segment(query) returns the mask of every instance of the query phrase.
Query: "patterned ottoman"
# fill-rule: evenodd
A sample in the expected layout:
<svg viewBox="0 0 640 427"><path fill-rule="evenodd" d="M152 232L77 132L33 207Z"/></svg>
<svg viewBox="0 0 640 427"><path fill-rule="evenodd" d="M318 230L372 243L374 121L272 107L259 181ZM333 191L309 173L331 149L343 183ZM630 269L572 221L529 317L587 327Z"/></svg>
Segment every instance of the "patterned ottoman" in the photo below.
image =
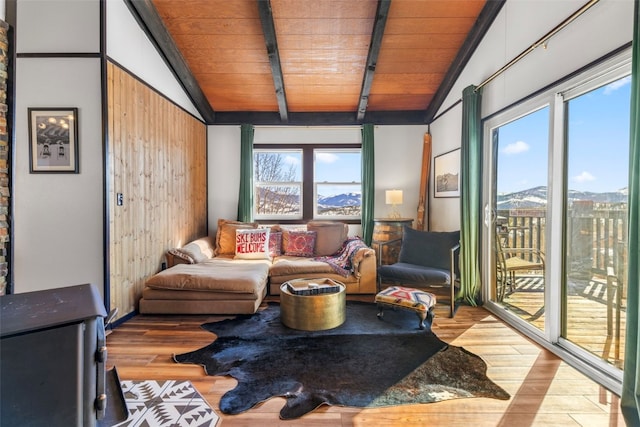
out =
<svg viewBox="0 0 640 427"><path fill-rule="evenodd" d="M419 328L424 330L426 318L431 323L433 319L433 308L436 303L436 298L434 294L422 291L412 288L397 286L391 286L380 292L374 297L379 309L377 316L382 320L384 307L398 308L413 311L418 315L419 321Z"/></svg>

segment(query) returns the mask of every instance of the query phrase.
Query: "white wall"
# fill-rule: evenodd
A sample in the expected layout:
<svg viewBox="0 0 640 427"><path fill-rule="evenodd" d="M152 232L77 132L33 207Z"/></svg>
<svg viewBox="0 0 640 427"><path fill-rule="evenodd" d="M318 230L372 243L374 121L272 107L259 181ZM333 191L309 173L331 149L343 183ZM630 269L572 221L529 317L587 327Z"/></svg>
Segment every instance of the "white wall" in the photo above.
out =
<svg viewBox="0 0 640 427"><path fill-rule="evenodd" d="M482 116L485 117L552 83L631 41L633 21L633 0L602 0L587 12L553 37L549 42L546 49L538 48L483 88L482 107ZM465 87L479 84L526 49L585 4L584 0L564 0L546 1L524 0L508 0L450 92L441 108L443 112L459 100ZM434 156L460 146L462 107L459 103L431 124L434 146L433 152ZM459 228L459 212L454 219L454 201L459 203L459 199L431 199L431 224L433 229Z"/></svg>
<svg viewBox="0 0 640 427"><path fill-rule="evenodd" d="M13 147L13 270L14 290L17 293L93 282L101 292L103 288L103 170L100 60L96 58L18 58L16 64L15 143ZM78 52L99 53L99 34L94 34L99 26L99 1L74 2L20 1L17 5L17 20L16 31L17 53ZM79 123L78 135L80 174L30 174L27 107L77 107Z"/></svg>
<svg viewBox="0 0 640 427"><path fill-rule="evenodd" d="M431 125L432 143L432 159L430 183L430 212L429 216L430 230L439 231L454 231L460 229L460 197L434 198L433 161L435 157L460 147L461 136L462 132L461 122L462 118L461 109L455 109L450 111L439 120L436 125Z"/></svg>
<svg viewBox="0 0 640 427"><path fill-rule="evenodd" d="M421 172L423 137L427 130L427 126L376 126L374 131L376 180L375 185L375 217L385 217L389 215L390 207L385 204L385 189L401 189L404 193L404 204L398 207L401 215L416 220ZM209 208L209 234L214 235L218 218L236 219L239 184L240 142L240 126L209 126L208 132ZM275 143L361 143L361 127L315 128L311 127L257 127L254 136L254 144ZM351 227L351 234L361 234L361 227Z"/></svg>
<svg viewBox="0 0 640 427"><path fill-rule="evenodd" d="M13 281L16 293L87 283L94 283L102 293L104 286L104 188L105 176L103 148L102 93L100 30L100 0L30 0L17 2L16 53L39 54L39 57L19 57L16 62L15 143L13 147ZM106 0L107 42L109 56L195 116L200 117L190 100L133 18L122 0ZM28 107L78 107L80 174L29 174L28 122L27 112ZM63 57L66 52L77 57ZM47 58L48 52L56 55Z"/></svg>
<svg viewBox="0 0 640 427"><path fill-rule="evenodd" d="M427 126L376 126L374 134L375 146L375 177L376 181L375 204L375 217L388 217L392 207L385 204L385 190L396 189L403 190L403 204L397 208L402 218L414 218L414 227L416 224L422 166L422 159L424 135L427 131Z"/></svg>
<svg viewBox="0 0 640 427"><path fill-rule="evenodd" d="M86 0L82 1L72 0L31 0L17 2L16 45L16 52L21 53L95 53L100 52L100 15L99 2L95 0Z"/></svg>
<svg viewBox="0 0 640 427"><path fill-rule="evenodd" d="M208 217L209 235L214 236L217 229L217 219L236 219L240 178L239 168L240 162L240 141L241 135L240 126L208 126L208 133Z"/></svg>
<svg viewBox="0 0 640 427"><path fill-rule="evenodd" d="M147 36L140 28L123 0L106 0L107 38L106 43L107 55L143 81L150 85L199 119L203 119L186 93L167 66Z"/></svg>

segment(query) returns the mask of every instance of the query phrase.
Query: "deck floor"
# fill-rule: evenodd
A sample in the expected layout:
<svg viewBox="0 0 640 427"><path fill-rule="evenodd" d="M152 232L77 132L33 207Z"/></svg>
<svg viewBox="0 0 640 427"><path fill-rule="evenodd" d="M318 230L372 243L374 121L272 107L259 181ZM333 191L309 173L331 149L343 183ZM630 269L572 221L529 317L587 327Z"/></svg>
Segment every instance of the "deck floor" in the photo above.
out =
<svg viewBox="0 0 640 427"><path fill-rule="evenodd" d="M602 358L617 367L621 368L623 363L626 325L626 298L622 296L620 308L617 308L614 288L609 302L608 300L606 279L594 276L590 279L574 280L570 284L567 296L567 302L569 317L565 337L577 345ZM544 288L543 279L538 276L518 277L516 290L507 294L503 301L503 306L540 329L544 329L545 314L544 309ZM619 326L617 323L619 315Z"/></svg>

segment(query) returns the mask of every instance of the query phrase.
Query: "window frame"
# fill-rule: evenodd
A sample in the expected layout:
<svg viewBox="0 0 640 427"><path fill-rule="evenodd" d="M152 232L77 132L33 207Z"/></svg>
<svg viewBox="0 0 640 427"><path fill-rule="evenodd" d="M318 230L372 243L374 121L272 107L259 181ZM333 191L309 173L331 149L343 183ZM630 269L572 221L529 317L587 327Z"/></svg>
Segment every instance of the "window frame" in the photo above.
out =
<svg viewBox="0 0 640 427"><path fill-rule="evenodd" d="M303 214L301 209L299 215L269 215L257 214L255 204L257 199L256 196L256 190L261 187L272 186L276 186L280 187L287 186L299 188L301 208L303 205L303 199L304 187L303 183L304 175L304 166L302 163L301 166L302 170L300 174L300 181L253 181L254 190L253 199L254 200L252 208L253 212L253 217L258 221L263 220L267 220L271 221L276 220L280 221L299 220ZM303 162L304 154L302 150L293 147L289 147L286 149L278 150L280 154L295 153L300 155L301 162ZM274 153L276 150L264 149L266 148L254 148L253 154L252 165L255 165L255 158L256 152ZM253 178L255 179L255 169L252 169Z"/></svg>
<svg viewBox="0 0 640 427"><path fill-rule="evenodd" d="M269 151L273 152L282 151L295 151L302 150L302 189L301 193L302 207L302 218L290 218L274 216L266 217L262 215L255 217L255 207L253 205L255 221L259 223L272 223L275 221L282 224L303 224L313 220L338 220L350 224L361 224L361 218L346 217L340 216L315 216L316 201L315 188L316 186L314 168L314 154L315 150L337 151L342 150L360 150L361 154L362 147L362 143L328 144L253 144L254 151ZM361 180L359 185L362 186Z"/></svg>

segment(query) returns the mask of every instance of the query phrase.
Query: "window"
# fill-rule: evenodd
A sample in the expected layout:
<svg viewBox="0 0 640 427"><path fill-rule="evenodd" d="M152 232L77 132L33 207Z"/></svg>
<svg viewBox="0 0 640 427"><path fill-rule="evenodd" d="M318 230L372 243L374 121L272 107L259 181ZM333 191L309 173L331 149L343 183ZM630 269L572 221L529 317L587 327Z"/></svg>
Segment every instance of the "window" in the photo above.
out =
<svg viewBox="0 0 640 427"><path fill-rule="evenodd" d="M361 149L359 144L321 146L315 145L307 145L293 146L289 144L285 146L272 146L258 145L254 150L254 216L257 220L306 221L313 219L334 219L359 221L361 213Z"/></svg>
<svg viewBox="0 0 640 427"><path fill-rule="evenodd" d="M284 218L295 219L302 218L301 202L302 190L302 150L286 151L271 151L255 150L254 155L254 188L255 218Z"/></svg>
<svg viewBox="0 0 640 427"><path fill-rule="evenodd" d="M314 153L314 217L355 218L360 218L361 212L361 155L360 150L334 150L316 149Z"/></svg>

